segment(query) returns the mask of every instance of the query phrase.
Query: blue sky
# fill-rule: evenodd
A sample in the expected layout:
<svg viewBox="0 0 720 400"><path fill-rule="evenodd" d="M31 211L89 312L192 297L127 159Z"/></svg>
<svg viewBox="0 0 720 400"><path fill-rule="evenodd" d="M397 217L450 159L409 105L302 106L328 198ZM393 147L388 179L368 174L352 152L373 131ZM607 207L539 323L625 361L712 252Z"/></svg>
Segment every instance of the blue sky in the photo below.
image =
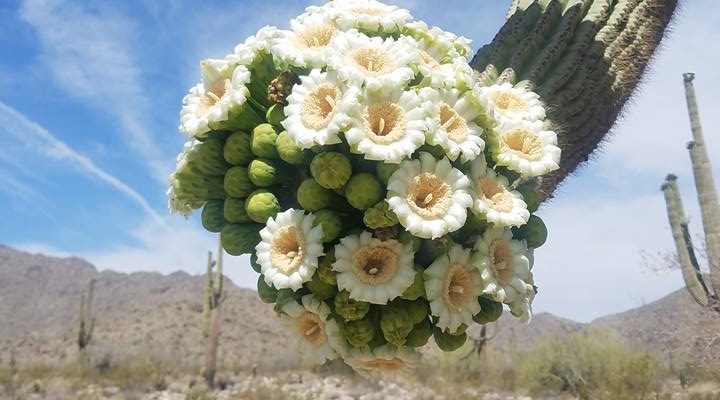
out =
<svg viewBox="0 0 720 400"><path fill-rule="evenodd" d="M0 1L0 141L0 242L32 251L85 257L100 267L124 271L145 270L202 272L206 250L214 246L214 237L202 231L197 220L167 215L165 194L166 176L171 172L184 138L177 132L178 113L184 92L198 79L198 63L204 57L221 57L264 24L283 26L309 3L295 0L194 2L177 0L92 2L55 0ZM680 74L686 70L696 71L701 114L711 155L720 161L720 115L710 110L720 109L720 100L713 94L720 86L716 68L720 59L720 13L712 0L699 0L686 4L642 88L601 153L565 185L554 200L540 211L551 229L551 240L537 255L535 271L541 290L535 308L584 321L612 312L618 312L655 299L682 285L679 273L655 275L643 271L640 253L673 248L659 186L668 171L678 174L693 228L700 229L689 161L684 145L690 138ZM490 40L503 21L508 1L445 0L439 1L404 0L394 2L411 10L415 17L473 39L475 48ZM240 285L253 287L256 278L244 258L230 260L227 274Z"/></svg>

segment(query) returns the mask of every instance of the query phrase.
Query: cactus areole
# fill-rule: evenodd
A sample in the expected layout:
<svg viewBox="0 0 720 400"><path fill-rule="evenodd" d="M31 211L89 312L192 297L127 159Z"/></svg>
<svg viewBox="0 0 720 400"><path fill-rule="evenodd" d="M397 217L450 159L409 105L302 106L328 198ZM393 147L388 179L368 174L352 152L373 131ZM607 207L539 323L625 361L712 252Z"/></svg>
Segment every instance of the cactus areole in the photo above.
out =
<svg viewBox="0 0 720 400"><path fill-rule="evenodd" d="M189 139L178 160L168 193L172 210L187 215L201 208L206 229L220 233L223 246L230 255L252 254L251 267L260 274L258 285L261 300L271 303L297 341L305 361L317 364L339 357L361 374L379 376L413 367L430 336L445 352L459 348L467 339L466 329L474 323L490 323L499 318L504 305L518 319L529 321L536 289L532 271L533 251L545 242L547 230L535 213L541 200L596 147L615 119L657 45L676 5L672 0L626 0L514 1L505 27L471 62L469 40L413 19L409 11L374 0L337 0L311 7L290 22L289 30L265 26L224 58L201 61L201 80L183 100L180 129Z"/></svg>

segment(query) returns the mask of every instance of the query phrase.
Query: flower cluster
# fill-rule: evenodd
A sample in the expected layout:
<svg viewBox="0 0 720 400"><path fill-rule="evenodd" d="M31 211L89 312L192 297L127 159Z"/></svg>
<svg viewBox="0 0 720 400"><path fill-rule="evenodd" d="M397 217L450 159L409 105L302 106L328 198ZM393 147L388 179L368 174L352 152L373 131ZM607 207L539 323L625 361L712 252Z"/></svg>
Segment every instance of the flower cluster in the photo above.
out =
<svg viewBox="0 0 720 400"><path fill-rule="evenodd" d="M300 342L306 361L316 364L340 357L360 373L372 375L411 368L418 356L417 350L432 338L445 352L459 348L467 339L466 330L472 323L490 323L501 316L504 303L517 318L529 320L535 289L531 271L533 250L545 243L545 225L533 213L538 208L537 178L558 168L560 154L555 133L550 130L538 94L506 83L485 86L467 62L470 41L412 19L408 11L373 0L336 0L308 10L290 22L289 31L266 26L223 59L201 62L201 80L183 100L180 129L189 140L177 163L168 194L171 209L186 215L202 207L202 225L211 232L219 232L225 250L232 255L251 254L251 266L259 273L258 292L262 300L275 305L275 309Z"/></svg>

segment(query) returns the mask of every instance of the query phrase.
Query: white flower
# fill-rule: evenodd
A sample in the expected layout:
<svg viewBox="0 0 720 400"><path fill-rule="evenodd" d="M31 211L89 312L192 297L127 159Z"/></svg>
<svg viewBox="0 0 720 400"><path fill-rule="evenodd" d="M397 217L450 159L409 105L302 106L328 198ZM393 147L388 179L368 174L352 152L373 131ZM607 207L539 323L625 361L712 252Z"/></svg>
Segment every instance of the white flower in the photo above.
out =
<svg viewBox="0 0 720 400"><path fill-rule="evenodd" d="M497 165L504 166L527 177L536 177L558 169L561 155L561 151L557 144L557 137L556 133L545 129L543 121L534 121L514 120L505 123L497 128L493 139L494 145L492 150Z"/></svg>
<svg viewBox="0 0 720 400"><path fill-rule="evenodd" d="M470 180L460 171L452 167L447 157L437 162L432 155L422 152L418 159L403 161L397 171L390 177L388 185L388 202L393 212L397 215L400 222L410 233L421 238L434 239L459 229L465 224L467 216L467 208L472 205L472 199L469 192L471 184Z"/></svg>
<svg viewBox="0 0 720 400"><path fill-rule="evenodd" d="M477 241L474 248L476 252L472 259L472 264L479 269L483 283L483 292L497 301L510 305L511 311L525 320L530 319L530 305L535 295L528 249L524 241L514 240L510 228L488 229Z"/></svg>
<svg viewBox="0 0 720 400"><path fill-rule="evenodd" d="M356 89L348 89L345 84L338 79L336 74L332 72L322 72L318 69L314 69L308 76L300 76L301 83L294 85L288 100L288 105L283 109L287 117L282 123L289 135L301 148L306 149L318 145L325 145L341 143L338 134L350 120L347 114L356 105L358 93Z"/></svg>
<svg viewBox="0 0 720 400"><path fill-rule="evenodd" d="M413 266L414 254L410 245L405 245L395 240L382 241L374 237L368 232L364 232L359 235L344 237L335 248L336 261L333 265L333 270L337 271L337 284L339 289L349 291L351 299L376 304L385 304L389 301L401 295L414 282L415 272Z"/></svg>
<svg viewBox="0 0 720 400"><path fill-rule="evenodd" d="M526 224L530 216L527 205L519 191L512 190L508 179L502 175L498 174L492 169L488 168L483 157L479 157L473 162L471 170L474 189L473 193L474 203L472 208L475 213L482 216L496 227L503 227L510 226L518 227Z"/></svg>
<svg viewBox="0 0 720 400"><path fill-rule="evenodd" d="M409 39L396 40L392 38L369 37L356 31L350 31L336 37L332 44L331 55L328 61L330 69L337 71L340 78L344 80L349 80L359 85L364 83L369 91L376 91L389 87L402 87L415 77L410 65L418 61L418 52Z"/></svg>
<svg viewBox="0 0 720 400"><path fill-rule="evenodd" d="M327 360L332 360L337 358L345 352L345 343L338 325L330 316L331 312L329 306L312 295L302 296L302 306L293 300L282 307L281 319L285 324L289 331L297 335L300 351L306 363L313 365L323 364Z"/></svg>
<svg viewBox="0 0 720 400"><path fill-rule="evenodd" d="M472 317L481 310L478 298L482 293L482 284L479 271L470 264L470 250L466 250L458 245L453 245L447 254L436 259L424 273L425 277L425 286L432 314L438 317L437 327L450 333L455 333L462 324L469 325L473 322Z"/></svg>
<svg viewBox="0 0 720 400"><path fill-rule="evenodd" d="M545 119L546 114L544 106L540 101L537 93L532 92L520 87L514 87L508 83L504 83L486 87L478 86L476 89L479 95L487 99L489 106L490 116L494 118L499 125L508 120L523 119L523 120L536 121Z"/></svg>
<svg viewBox="0 0 720 400"><path fill-rule="evenodd" d="M335 0L326 5L335 15L336 22L341 29L345 30L355 28L373 32L381 30L386 33L397 31L402 28L405 23L412 19L409 11L392 5L387 5L375 0Z"/></svg>
<svg viewBox="0 0 720 400"><path fill-rule="evenodd" d="M183 105L180 115L180 125L179 129L189 137L204 137L208 132L227 120L229 114L233 108L243 106L249 96L249 92L246 86L250 81L250 71L243 65L234 67L224 60L214 60L208 59L201 63L202 82L192 88L183 100Z"/></svg>
<svg viewBox="0 0 720 400"><path fill-rule="evenodd" d="M419 353L413 349L406 347L397 348L389 343L371 350L368 348L363 349L355 348L350 349L345 362L359 374L368 378L387 378L389 374L406 374L416 367L421 357Z"/></svg>
<svg viewBox="0 0 720 400"><path fill-rule="evenodd" d="M244 42L239 44L234 48L234 52L226 57L226 61L239 65L251 66L257 59L259 52L264 52L269 50L271 42L279 35L279 31L277 28L270 26L265 26L258 31L256 35L248 37Z"/></svg>
<svg viewBox="0 0 720 400"><path fill-rule="evenodd" d="M366 93L361 106L351 116L350 128L346 131L345 136L348 143L357 151L364 154L366 159L371 160L383 161L389 163L399 163L405 158L409 157L420 147L425 143L426 117L428 108L414 91L404 91L400 88L390 87L375 94Z"/></svg>
<svg viewBox="0 0 720 400"><path fill-rule="evenodd" d="M460 156L463 163L474 159L481 154L485 146L485 142L482 138L483 129L475 121L484 112L477 104L470 99L474 95L470 92L462 93L456 89L445 90L441 89L423 88L420 92L420 97L427 103L431 113L427 121L428 127L427 135L428 143L442 147L450 160L455 161Z"/></svg>
<svg viewBox="0 0 720 400"><path fill-rule="evenodd" d="M279 289L290 289L297 290L301 288L303 283L309 281L317 268L319 257L323 255L322 237L323 233L321 224L313 228L314 215L306 214L301 210L289 209L268 220L265 228L260 231L261 241L255 248L261 270L267 284Z"/></svg>
<svg viewBox="0 0 720 400"><path fill-rule="evenodd" d="M340 33L329 18L321 14L311 14L301 19L294 19L290 22L291 30L287 31L282 30L277 33L276 37L271 40L270 50L278 59L296 67L319 68L326 66L327 62L329 46L333 38Z"/></svg>
<svg viewBox="0 0 720 400"><path fill-rule="evenodd" d="M437 27L429 28L425 22L421 21L413 21L406 24L404 28L403 33L412 37L418 41L421 48L439 62L443 61L446 57L453 58L461 58L467 61L467 57L471 52L470 46L471 40L464 37L459 37L451 32L445 31Z"/></svg>

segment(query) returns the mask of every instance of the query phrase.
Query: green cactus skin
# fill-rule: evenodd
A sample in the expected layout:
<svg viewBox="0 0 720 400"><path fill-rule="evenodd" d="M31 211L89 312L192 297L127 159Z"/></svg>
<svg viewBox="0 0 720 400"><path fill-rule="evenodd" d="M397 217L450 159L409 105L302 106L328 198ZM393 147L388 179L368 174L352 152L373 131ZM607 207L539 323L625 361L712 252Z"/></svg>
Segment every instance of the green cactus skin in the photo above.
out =
<svg viewBox="0 0 720 400"><path fill-rule="evenodd" d="M325 251L325 256L321 257L318 264L317 274L321 281L329 285L337 285L337 273L332 269L332 265L336 260L334 254L334 250L335 249L331 248Z"/></svg>
<svg viewBox="0 0 720 400"><path fill-rule="evenodd" d="M522 239L526 240L528 248L535 249L544 245L548 236L548 230L542 219L535 215L531 215L527 223L519 228L513 228L513 237L517 239Z"/></svg>
<svg viewBox="0 0 720 400"><path fill-rule="evenodd" d="M274 127L269 124L261 124L253 129L251 137L251 151L258 157L276 159L278 158L278 153L276 147L276 142L278 135Z"/></svg>
<svg viewBox="0 0 720 400"><path fill-rule="evenodd" d="M223 211L224 219L229 223L238 224L251 223L252 221L247 214L245 207L245 199L227 198L224 202Z"/></svg>
<svg viewBox="0 0 720 400"><path fill-rule="evenodd" d="M255 157L251 150L250 141L250 137L246 132L238 131L229 136L225 143L223 151L224 158L229 164L244 166L249 164Z"/></svg>
<svg viewBox="0 0 720 400"><path fill-rule="evenodd" d="M407 303L403 302L394 301L381 308L380 321L380 328L387 342L399 347L405 344L406 338L416 323L413 319L413 315L406 310ZM427 317L427 313L423 316Z"/></svg>
<svg viewBox="0 0 720 400"><path fill-rule="evenodd" d="M478 236L483 234L484 232L490 225L483 216L478 215L473 212L468 212L468 217L464 226L460 229L451 235L452 239L457 243L464 244L469 247L473 246Z"/></svg>
<svg viewBox="0 0 720 400"><path fill-rule="evenodd" d="M200 208L207 200L222 200L226 198L227 194L224 187L224 178L221 176L208 176L202 175L189 169L185 169L176 173L175 177L177 184L175 188L176 197L190 200L194 209Z"/></svg>
<svg viewBox="0 0 720 400"><path fill-rule="evenodd" d="M359 320L346 322L342 326L343 335L351 346L360 348L369 345L375 336L377 329L369 318L367 316L364 318Z"/></svg>
<svg viewBox="0 0 720 400"><path fill-rule="evenodd" d="M634 90L659 44L677 6L678 0L571 0L567 1L545 0L518 0L513 2L506 22L492 42L479 50L472 62L473 67L479 71L486 84L496 83L491 79L497 77L497 81L531 81L548 107L548 118L563 129L558 137L563 154L560 170L543 178L541 189L542 200L550 196L559 183L589 157L606 135ZM511 68L512 73L496 74Z"/></svg>
<svg viewBox="0 0 720 400"><path fill-rule="evenodd" d="M241 166L235 166L228 170L224 178L224 191L231 197L240 198L244 198L248 196L256 189L250 180L248 174L248 169Z"/></svg>
<svg viewBox="0 0 720 400"><path fill-rule="evenodd" d="M363 211L368 209L381 201L384 197L384 188L374 175L367 173L360 173L351 177L345 188L345 195L349 204L354 208Z"/></svg>
<svg viewBox="0 0 720 400"><path fill-rule="evenodd" d="M210 232L215 233L220 233L226 222L224 216L224 207L225 201L219 200L211 200L206 203L202 210L201 219L203 227Z"/></svg>
<svg viewBox="0 0 720 400"><path fill-rule="evenodd" d="M280 159L291 165L301 165L305 163L307 159L307 152L302 150L292 139L286 131L282 131L278 136L275 145Z"/></svg>
<svg viewBox="0 0 720 400"><path fill-rule="evenodd" d="M453 242L450 237L447 235L434 240L422 240L418 253L416 255L416 262L417 262L424 266L428 266L438 258L445 255L448 251Z"/></svg>
<svg viewBox="0 0 720 400"><path fill-rule="evenodd" d="M482 325L494 322L498 320L502 316L503 312L503 305L500 303L491 300L481 296L478 300L481 307L481 311L477 314L473 316L473 321L477 323Z"/></svg>
<svg viewBox="0 0 720 400"><path fill-rule="evenodd" d="M268 123L274 126L279 127L281 123L286 117L284 113L283 106L280 104L272 104L268 109L266 115L266 119Z"/></svg>
<svg viewBox="0 0 720 400"><path fill-rule="evenodd" d="M342 218L334 211L327 209L322 209L313 213L315 219L313 224L314 226L321 225L323 230L323 243L330 243L339 238L343 230L343 225Z"/></svg>
<svg viewBox="0 0 720 400"><path fill-rule="evenodd" d="M269 187L280 182L282 178L282 171L278 163L268 159L262 159L258 158L251 162L248 168L248 177L253 184L258 187Z"/></svg>
<svg viewBox="0 0 720 400"><path fill-rule="evenodd" d="M259 231L262 229L262 225L250 224L228 224L223 229L221 233L221 240L223 247L227 253L236 256L253 253L255 247L260 241Z"/></svg>
<svg viewBox="0 0 720 400"><path fill-rule="evenodd" d="M526 202L528 211L531 213L533 213L537 211L541 203L540 195L538 191L538 186L535 181L531 181L525 183L518 187L517 191L523 196L523 200Z"/></svg>
<svg viewBox="0 0 720 400"><path fill-rule="evenodd" d="M337 293L337 286L331 285L326 283L321 280L317 273L316 273L309 282L305 284L308 290L319 299L324 301L333 298Z"/></svg>
<svg viewBox="0 0 720 400"><path fill-rule="evenodd" d="M318 184L327 189L341 189L348 181L352 174L352 167L349 159L341 153L335 152L324 152L316 155L313 159L310 165L311 174Z"/></svg>
<svg viewBox="0 0 720 400"><path fill-rule="evenodd" d="M390 176L399 169L400 164L392 164L380 162L376 164L376 174L378 178L383 185L387 186Z"/></svg>
<svg viewBox="0 0 720 400"><path fill-rule="evenodd" d="M262 302L269 304L276 303L278 295L278 290L271 286L267 284L263 275L260 275L257 282L257 289L258 295Z"/></svg>
<svg viewBox="0 0 720 400"><path fill-rule="evenodd" d="M434 326L433 327L433 334L435 341L437 345L442 351L447 352L452 352L458 349L464 345L467 340L467 335L465 330L458 334L449 334Z"/></svg>
<svg viewBox="0 0 720 400"><path fill-rule="evenodd" d="M278 73L272 60L272 55L265 53L261 55L260 59L254 62L253 63L250 69L251 75L251 82L247 85L252 97L253 101L257 108L263 108L265 110L273 104L268 97L268 87L271 81L276 77Z"/></svg>
<svg viewBox="0 0 720 400"><path fill-rule="evenodd" d="M417 348L425 346L428 342L430 338L433 334L433 326L429 318L425 317L420 323L416 324L407 336L405 341L405 345L412 348Z"/></svg>
<svg viewBox="0 0 720 400"><path fill-rule="evenodd" d="M355 301L349 297L349 292L342 290L336 295L334 301L335 312L346 321L355 321L364 318L370 310L370 304L365 302Z"/></svg>
<svg viewBox="0 0 720 400"><path fill-rule="evenodd" d="M269 218L274 217L280 210L280 205L277 198L272 192L265 190L257 190L249 195L245 203L246 207L246 212L249 218L255 222L262 224L265 224Z"/></svg>
<svg viewBox="0 0 720 400"><path fill-rule="evenodd" d="M309 178L302 182L297 191L297 201L300 206L307 211L311 212L315 212L325 208L339 208L342 204L342 199L334 192L321 186L312 178Z"/></svg>
<svg viewBox="0 0 720 400"><path fill-rule="evenodd" d="M230 166L223 157L223 152L225 141L218 137L210 137L198 144L187 154L186 158L188 163L201 174L206 175L224 175Z"/></svg>

